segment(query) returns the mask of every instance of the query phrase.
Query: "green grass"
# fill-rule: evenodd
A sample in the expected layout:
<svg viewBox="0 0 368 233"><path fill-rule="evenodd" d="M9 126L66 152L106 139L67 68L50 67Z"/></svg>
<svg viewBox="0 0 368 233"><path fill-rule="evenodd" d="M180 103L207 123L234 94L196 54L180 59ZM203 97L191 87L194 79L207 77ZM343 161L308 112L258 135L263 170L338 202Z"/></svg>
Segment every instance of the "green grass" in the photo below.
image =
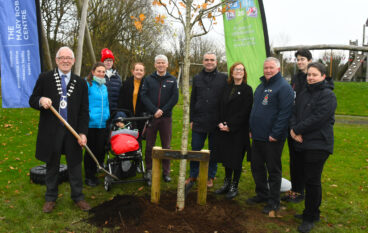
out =
<svg viewBox="0 0 368 233"><path fill-rule="evenodd" d="M41 210L44 200L45 186L31 184L29 176L29 169L42 163L34 158L38 119L38 112L32 109L0 109L0 227L0 232L102 232L83 221L89 215L76 209L70 197L70 190L68 182L59 186L59 197L55 211L49 214L44 214ZM368 154L368 125L349 125L337 123L335 127L335 152L327 161L322 177L323 185L322 220L315 228L315 232L366 232L368 228L368 220L367 216L368 206ZM113 198L117 194L143 195L150 193L150 189L141 183L115 184L110 192L106 192L102 186L94 187L84 187L84 193L88 201L93 207ZM292 214L302 212L303 204L286 204L286 215L282 218L283 226L271 222L258 228L266 232L296 232L297 221L293 219ZM249 163L244 161L240 187L240 195L235 199L238 204L247 207L244 203L247 198L254 195L254 183L251 175ZM180 149L180 145L182 125L182 106L180 102L174 110L172 149ZM172 161L172 174L174 182L162 184L162 190L176 190L176 182L178 174L178 161ZM283 177L289 178L288 155L286 146L283 153ZM336 91L341 108L351 103L347 101L341 101L340 95L345 84L336 83ZM220 187L224 173L223 168L219 166L215 187ZM365 109L360 108L357 114L362 115L367 114ZM367 85L359 83L365 89ZM349 112L345 114L353 114Z"/></svg>
<svg viewBox="0 0 368 233"><path fill-rule="evenodd" d="M338 104L336 114L347 115L368 116L368 83L362 82L335 82L335 87L334 91L337 97Z"/></svg>

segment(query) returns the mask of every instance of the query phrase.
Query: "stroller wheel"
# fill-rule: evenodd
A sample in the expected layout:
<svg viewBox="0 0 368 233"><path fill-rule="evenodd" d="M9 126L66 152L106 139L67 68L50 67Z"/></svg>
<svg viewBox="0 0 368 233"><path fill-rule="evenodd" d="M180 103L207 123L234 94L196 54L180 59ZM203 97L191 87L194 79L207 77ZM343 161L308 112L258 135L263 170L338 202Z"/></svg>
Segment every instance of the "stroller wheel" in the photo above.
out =
<svg viewBox="0 0 368 233"><path fill-rule="evenodd" d="M106 191L110 191L111 190L112 178L109 176L105 176L104 181L104 187Z"/></svg>

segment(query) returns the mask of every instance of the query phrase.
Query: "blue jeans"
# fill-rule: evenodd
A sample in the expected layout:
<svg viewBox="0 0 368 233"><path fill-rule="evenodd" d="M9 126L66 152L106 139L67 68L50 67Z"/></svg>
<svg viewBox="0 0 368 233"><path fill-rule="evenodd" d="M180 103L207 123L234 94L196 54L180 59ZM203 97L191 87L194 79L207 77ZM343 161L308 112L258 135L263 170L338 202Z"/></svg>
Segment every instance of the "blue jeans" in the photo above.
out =
<svg viewBox="0 0 368 233"><path fill-rule="evenodd" d="M192 131L192 137L191 146L193 151L199 151L203 149L206 138L208 137L209 150L212 150L212 143L213 138L212 133L204 133ZM193 178L197 178L199 173L199 162L197 161L190 161L190 177ZM217 170L217 164L216 162L212 162L210 158L208 174L208 178L214 178L216 174ZM211 158L211 153L210 156Z"/></svg>

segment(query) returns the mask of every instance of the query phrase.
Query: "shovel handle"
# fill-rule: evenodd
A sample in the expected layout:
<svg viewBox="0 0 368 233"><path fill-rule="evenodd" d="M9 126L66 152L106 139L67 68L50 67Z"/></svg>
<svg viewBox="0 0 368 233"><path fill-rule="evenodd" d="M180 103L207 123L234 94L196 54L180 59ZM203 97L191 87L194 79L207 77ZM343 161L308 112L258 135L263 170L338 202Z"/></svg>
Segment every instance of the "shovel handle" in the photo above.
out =
<svg viewBox="0 0 368 233"><path fill-rule="evenodd" d="M51 104L50 109L55 115L65 126L77 139L78 141L82 139L81 138L80 136L70 125L58 112ZM97 159L93 153L86 144L84 147L88 153L95 162L96 163L98 168L103 171L114 179L119 180L119 178L105 170L103 167L101 167Z"/></svg>

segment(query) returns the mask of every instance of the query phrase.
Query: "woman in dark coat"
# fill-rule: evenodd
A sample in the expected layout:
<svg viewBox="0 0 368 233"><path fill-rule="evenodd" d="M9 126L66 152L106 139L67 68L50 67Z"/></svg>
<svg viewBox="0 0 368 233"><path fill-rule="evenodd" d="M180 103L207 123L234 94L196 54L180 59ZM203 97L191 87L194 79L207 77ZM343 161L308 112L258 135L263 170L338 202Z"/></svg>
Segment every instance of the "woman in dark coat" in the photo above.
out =
<svg viewBox="0 0 368 233"><path fill-rule="evenodd" d="M145 108L141 100L141 94L140 96L141 88L143 83L145 72L145 67L143 63L139 62L133 64L131 72L132 72L133 76L126 79L121 86L118 101L118 109L125 109L130 111L132 116L142 116L145 111ZM144 122L140 121L141 122L137 122L137 126L140 136L144 126Z"/></svg>
<svg viewBox="0 0 368 233"><path fill-rule="evenodd" d="M105 76L106 82L105 84L107 88L108 92L108 96L110 113L112 113L116 110L118 101L119 91L121 87L122 83L121 78L118 73L115 67L115 59L113 54L111 50L105 48L101 50L101 62L103 62L106 68L106 71Z"/></svg>
<svg viewBox="0 0 368 233"><path fill-rule="evenodd" d="M213 157L214 161L222 163L225 168L225 177L223 186L214 192L217 194L226 194L226 198L230 199L235 197L238 192L238 185L241 173L243 159L246 151L249 149L249 115L251 111L253 100L253 95L252 88L246 84L247 80L247 74L244 65L238 61L230 67L230 75L228 79L228 83L225 88L220 103L220 111L218 123L218 128L214 135Z"/></svg>
<svg viewBox="0 0 368 233"><path fill-rule="evenodd" d="M334 116L337 105L336 97L332 90L333 84L331 79L326 79L326 71L324 65L319 63L309 63L307 73L307 88L302 91L297 97L290 123L290 134L293 139L297 157L298 156L303 160L303 175L305 183L305 208L302 215L296 215L296 217L304 219L302 223L298 228L298 232L309 232L313 227L315 222L319 221L320 217L320 212L319 208L321 204L322 197L321 176L325 162L333 151L334 138L333 134Z"/></svg>

